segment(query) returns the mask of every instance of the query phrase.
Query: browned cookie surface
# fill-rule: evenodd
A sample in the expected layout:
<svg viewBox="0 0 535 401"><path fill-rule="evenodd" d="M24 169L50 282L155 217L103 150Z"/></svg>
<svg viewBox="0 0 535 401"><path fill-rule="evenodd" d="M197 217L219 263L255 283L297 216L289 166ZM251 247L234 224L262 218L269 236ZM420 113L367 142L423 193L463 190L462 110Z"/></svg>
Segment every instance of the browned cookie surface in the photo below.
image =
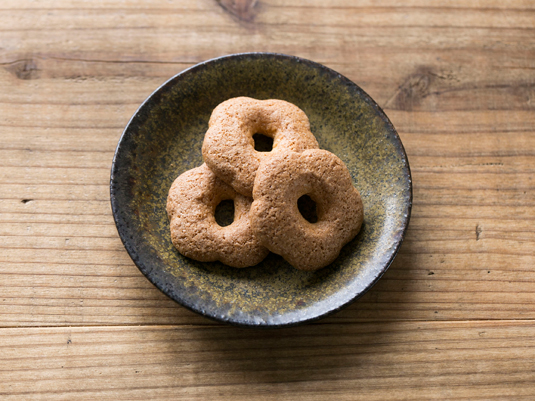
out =
<svg viewBox="0 0 535 401"><path fill-rule="evenodd" d="M184 255L196 260L205 262L218 260L225 264L235 267L245 267L254 265L263 260L268 253L267 249L260 244L252 230L249 219L249 211L252 200L237 193L228 185L216 177L205 163L199 167L185 172L176 179L170 189L167 201L167 212L170 220L171 238L174 246ZM223 227L216 222L215 215L215 209L220 202L228 199L233 199L235 208L234 221L230 225Z"/></svg>
<svg viewBox="0 0 535 401"><path fill-rule="evenodd" d="M253 185L256 172L262 160L280 152L290 150L296 152L300 152L306 149L315 149L319 147L315 137L311 132L309 121L305 113L295 105L285 101L272 99L268 100L258 100L246 97L239 97L230 99L220 104L214 109L209 122L209 128L205 136L202 148L203 157L206 163L218 177L230 185L238 192L247 196L252 196ZM273 139L272 151L268 152L262 152L255 150L255 143L253 138L254 134L261 134Z"/></svg>
<svg viewBox="0 0 535 401"><path fill-rule="evenodd" d="M349 171L342 161L332 153L325 150L313 149L301 153L289 152L280 153L264 161L260 166L257 173L253 193L254 201L251 207L251 223L259 239L269 250L282 256L293 266L302 270L314 270L325 266L333 262L339 254L342 247L358 234L363 220L363 205L358 191L353 187ZM317 222L311 223L302 216L298 208L298 199L307 194L316 204Z"/></svg>

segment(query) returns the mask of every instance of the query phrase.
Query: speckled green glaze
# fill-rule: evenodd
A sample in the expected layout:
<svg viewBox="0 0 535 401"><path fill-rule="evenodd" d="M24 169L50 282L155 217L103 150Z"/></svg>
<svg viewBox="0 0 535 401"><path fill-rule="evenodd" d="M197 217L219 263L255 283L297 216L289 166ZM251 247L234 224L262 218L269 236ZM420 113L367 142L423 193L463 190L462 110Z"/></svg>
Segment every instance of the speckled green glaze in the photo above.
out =
<svg viewBox="0 0 535 401"><path fill-rule="evenodd" d="M412 193L409 166L402 144L390 121L372 99L356 85L334 71L311 61L278 54L250 53L223 57L199 64L174 77L154 92L140 107L127 126L117 148L111 172L111 203L118 231L128 252L141 271L162 291L181 304L210 318L238 325L280 327L311 321L340 309L365 293L384 273L392 261L402 241L410 216ZM166 207L166 200L169 188L178 175L202 164L201 146L211 112L221 101L238 96L247 96L259 99L283 99L300 107L309 117L312 130L322 148L333 152L345 162L363 199L365 215L363 228L357 237L342 249L341 256L331 265L314 273L295 270L279 256L271 254L259 265L244 269L235 269L222 264L197 262L180 255L171 243Z"/></svg>

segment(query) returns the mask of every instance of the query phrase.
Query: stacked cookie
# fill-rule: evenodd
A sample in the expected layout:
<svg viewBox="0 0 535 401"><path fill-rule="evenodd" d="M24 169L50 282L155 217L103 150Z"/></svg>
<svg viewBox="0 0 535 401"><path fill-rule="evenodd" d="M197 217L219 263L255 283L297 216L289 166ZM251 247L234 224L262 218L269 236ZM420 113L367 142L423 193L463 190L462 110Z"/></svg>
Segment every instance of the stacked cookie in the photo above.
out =
<svg viewBox="0 0 535 401"><path fill-rule="evenodd" d="M232 267L245 267L257 264L271 251L280 255L294 267L301 270L315 270L334 262L343 246L359 233L363 218L363 207L359 193L353 186L348 169L340 159L330 152L320 149L314 136L310 131L309 121L305 113L293 104L279 100L258 100L245 97L226 100L214 109L202 147L204 165L181 174L174 182L169 192L167 207L173 244L183 255L199 261L219 261ZM217 204L228 199L234 200L235 211L233 223L225 227L218 226L214 215ZM315 203L318 221L312 224L302 216L298 207L298 199L307 194ZM273 139L271 152L259 152L255 150L253 137L257 132Z"/></svg>

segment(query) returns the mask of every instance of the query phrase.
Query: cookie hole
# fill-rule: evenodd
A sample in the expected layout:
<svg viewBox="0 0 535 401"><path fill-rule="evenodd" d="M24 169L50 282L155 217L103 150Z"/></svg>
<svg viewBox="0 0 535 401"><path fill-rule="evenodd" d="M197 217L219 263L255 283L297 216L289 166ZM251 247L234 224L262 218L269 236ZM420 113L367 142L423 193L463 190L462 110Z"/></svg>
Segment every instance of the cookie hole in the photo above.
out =
<svg viewBox="0 0 535 401"><path fill-rule="evenodd" d="M297 203L299 212L300 212L304 219L311 223L316 223L318 220L316 206L316 202L307 195L303 195L298 199Z"/></svg>
<svg viewBox="0 0 535 401"><path fill-rule="evenodd" d="M258 133L257 133L253 135L254 145L254 149L259 152L269 152L272 150L273 146L273 139L265 135Z"/></svg>
<svg viewBox="0 0 535 401"><path fill-rule="evenodd" d="M214 215L216 221L219 226L223 227L228 226L233 223L234 219L234 214L235 212L234 201L230 199L228 200L224 200L219 203L216 207Z"/></svg>

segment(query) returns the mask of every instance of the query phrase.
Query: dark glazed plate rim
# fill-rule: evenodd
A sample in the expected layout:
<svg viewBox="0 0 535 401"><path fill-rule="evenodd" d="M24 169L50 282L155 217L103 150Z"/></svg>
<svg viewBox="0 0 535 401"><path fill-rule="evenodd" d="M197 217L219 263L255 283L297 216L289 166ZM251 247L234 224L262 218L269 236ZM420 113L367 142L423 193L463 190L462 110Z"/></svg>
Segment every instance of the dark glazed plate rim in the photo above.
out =
<svg viewBox="0 0 535 401"><path fill-rule="evenodd" d="M379 105L363 90L350 80L337 72L319 63L295 56L266 52L253 52L226 55L204 61L186 69L175 75L160 86L140 105L127 124L118 142L112 162L110 180L110 197L113 217L121 240L130 257L145 277L162 292L179 304L194 312L212 320L242 327L277 328L297 326L320 319L337 312L351 304L360 298L371 289L384 274L391 265L397 254L405 237L411 215L413 195L411 172L407 156L399 135L391 122ZM136 122L136 118L144 108L149 107L151 102L157 102L164 93L172 87L187 79L190 74L198 73L212 63L231 59L250 58L250 57L292 60L322 71L340 80L344 85L353 87L367 103L375 109L377 115L381 117L396 138L395 146L402 156L408 184L408 196L406 208L406 214L400 226L401 233L390 258L378 272L375 278L361 291L345 302L316 316L308 317L301 320L284 323L269 323L265 322L257 323L244 322L222 317L215 314L210 314L210 310L206 310L180 296L173 287L167 285L156 279L152 266L148 266L140 259L135 245L131 239L128 230L130 225L121 216L121 206L117 198L117 188L116 183L121 171L117 161L121 152L126 151L124 143L130 128Z"/></svg>

